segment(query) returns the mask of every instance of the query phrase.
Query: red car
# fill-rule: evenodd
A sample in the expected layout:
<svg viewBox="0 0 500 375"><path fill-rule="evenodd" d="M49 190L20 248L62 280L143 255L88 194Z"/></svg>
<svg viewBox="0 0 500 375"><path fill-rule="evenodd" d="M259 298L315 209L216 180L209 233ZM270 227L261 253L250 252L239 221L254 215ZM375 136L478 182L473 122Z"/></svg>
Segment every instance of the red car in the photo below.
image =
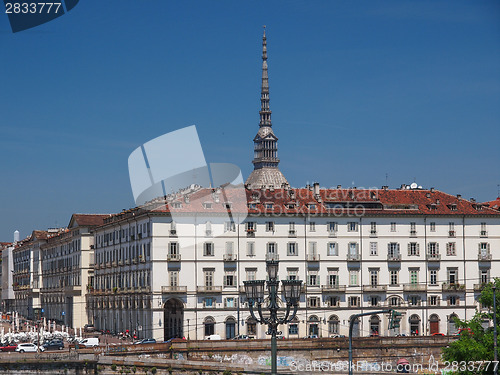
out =
<svg viewBox="0 0 500 375"><path fill-rule="evenodd" d="M442 333L436 332L438 333L433 333L432 336L446 336Z"/></svg>
<svg viewBox="0 0 500 375"><path fill-rule="evenodd" d="M16 350L17 346L17 345L13 344L15 345L7 344L9 345L1 346L0 347L0 351L5 352L14 352Z"/></svg>

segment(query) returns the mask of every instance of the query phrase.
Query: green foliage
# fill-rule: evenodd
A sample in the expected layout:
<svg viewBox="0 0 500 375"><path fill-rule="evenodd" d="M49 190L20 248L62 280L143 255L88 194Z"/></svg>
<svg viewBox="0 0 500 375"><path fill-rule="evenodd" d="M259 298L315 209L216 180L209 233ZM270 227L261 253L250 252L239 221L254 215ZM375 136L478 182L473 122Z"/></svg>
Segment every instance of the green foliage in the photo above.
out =
<svg viewBox="0 0 500 375"><path fill-rule="evenodd" d="M116 364L112 364L111 367L112 370L115 371L117 370L117 365Z"/></svg>
<svg viewBox="0 0 500 375"><path fill-rule="evenodd" d="M135 374L137 371L137 367L134 365L132 368L132 372Z"/></svg>
<svg viewBox="0 0 500 375"><path fill-rule="evenodd" d="M225 371L224 369L223 375L232 375L231 371L226 369Z"/></svg>
<svg viewBox="0 0 500 375"><path fill-rule="evenodd" d="M493 322L493 293L492 288L493 282L485 285L478 300L484 308L489 308L491 312L485 313L477 312L472 319L468 321L463 321L457 318L455 321L456 326L463 329L459 335L459 339L453 342L447 347L443 349L443 360L451 362L455 361L469 364L472 361L493 361L494 357L494 350L493 327L483 327L483 321L488 321ZM475 374L493 374L493 364L486 370L482 369L479 371L471 368L454 372L457 374L464 374L468 375ZM494 282L497 288L496 297L496 303L497 329L500 333L498 326L500 315L500 279L496 278Z"/></svg>
<svg viewBox="0 0 500 375"><path fill-rule="evenodd" d="M151 370L151 371L153 375L156 374L157 370L157 368L156 367L152 367Z"/></svg>

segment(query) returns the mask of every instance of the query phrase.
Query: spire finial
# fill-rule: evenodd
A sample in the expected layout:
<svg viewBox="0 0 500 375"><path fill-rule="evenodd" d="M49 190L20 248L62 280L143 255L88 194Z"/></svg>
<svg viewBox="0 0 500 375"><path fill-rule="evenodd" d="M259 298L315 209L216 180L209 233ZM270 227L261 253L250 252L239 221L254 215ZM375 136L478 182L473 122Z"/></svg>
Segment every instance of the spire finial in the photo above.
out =
<svg viewBox="0 0 500 375"><path fill-rule="evenodd" d="M269 86L268 77L267 54L267 41L265 31L265 24L264 27L262 43L262 75L261 98L260 125L260 127L265 126L272 127L271 120L271 113L269 105Z"/></svg>

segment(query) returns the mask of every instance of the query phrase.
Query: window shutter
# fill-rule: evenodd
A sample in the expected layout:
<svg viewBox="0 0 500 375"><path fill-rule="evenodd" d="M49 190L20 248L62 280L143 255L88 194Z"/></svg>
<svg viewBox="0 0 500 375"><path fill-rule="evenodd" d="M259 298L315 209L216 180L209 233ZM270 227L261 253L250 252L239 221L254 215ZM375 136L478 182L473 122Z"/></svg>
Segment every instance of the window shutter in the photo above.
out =
<svg viewBox="0 0 500 375"><path fill-rule="evenodd" d="M436 253L439 254L439 243L436 243Z"/></svg>
<svg viewBox="0 0 500 375"><path fill-rule="evenodd" d="M356 243L356 250L359 255L359 243Z"/></svg>
<svg viewBox="0 0 500 375"><path fill-rule="evenodd" d="M400 253L400 245L398 242L396 248L397 248L397 252Z"/></svg>
<svg viewBox="0 0 500 375"><path fill-rule="evenodd" d="M427 246L427 253L430 254L430 250L431 246L430 248L430 243L428 243Z"/></svg>
<svg viewBox="0 0 500 375"><path fill-rule="evenodd" d="M490 243L487 243L487 251L489 255L490 253Z"/></svg>
<svg viewBox="0 0 500 375"><path fill-rule="evenodd" d="M420 250L419 252L420 246L417 242L416 247L416 255L419 256L420 254Z"/></svg>
<svg viewBox="0 0 500 375"><path fill-rule="evenodd" d="M226 309L227 305L227 298L224 298L224 306Z"/></svg>
<svg viewBox="0 0 500 375"><path fill-rule="evenodd" d="M411 253L411 243L408 243L407 247L408 251L408 254L410 257Z"/></svg>
<svg viewBox="0 0 500 375"><path fill-rule="evenodd" d="M236 286L238 285L237 280L237 276L235 275L233 279L234 281L233 285Z"/></svg>

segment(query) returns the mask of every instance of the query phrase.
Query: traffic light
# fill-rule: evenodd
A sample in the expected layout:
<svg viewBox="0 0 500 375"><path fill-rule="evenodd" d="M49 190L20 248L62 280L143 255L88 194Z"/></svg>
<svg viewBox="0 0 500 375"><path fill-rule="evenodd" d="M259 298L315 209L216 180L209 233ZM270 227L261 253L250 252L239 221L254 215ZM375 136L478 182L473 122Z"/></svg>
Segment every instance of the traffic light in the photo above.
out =
<svg viewBox="0 0 500 375"><path fill-rule="evenodd" d="M389 326L389 329L393 329L401 327L400 326L400 322L403 314L394 310L391 311Z"/></svg>

